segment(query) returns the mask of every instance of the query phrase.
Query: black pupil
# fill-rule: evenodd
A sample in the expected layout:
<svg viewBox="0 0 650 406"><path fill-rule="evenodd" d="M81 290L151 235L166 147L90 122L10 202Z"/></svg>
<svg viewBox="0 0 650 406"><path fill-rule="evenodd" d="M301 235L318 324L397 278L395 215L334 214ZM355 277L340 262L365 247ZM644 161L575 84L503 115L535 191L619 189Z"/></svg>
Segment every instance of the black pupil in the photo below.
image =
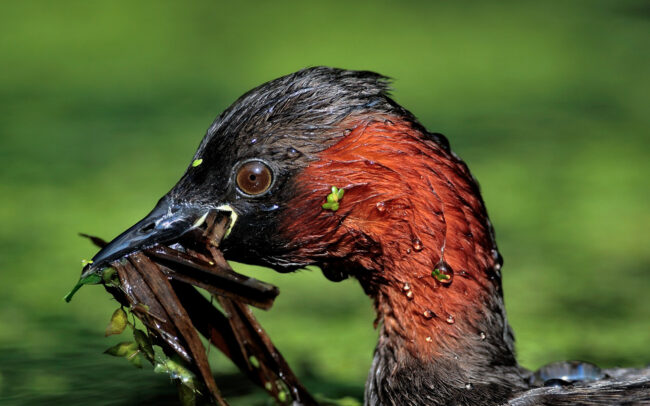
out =
<svg viewBox="0 0 650 406"><path fill-rule="evenodd" d="M237 185L242 192L251 195L258 195L264 193L271 186L272 176L270 169L263 162L253 161L245 164L240 168L237 174Z"/></svg>

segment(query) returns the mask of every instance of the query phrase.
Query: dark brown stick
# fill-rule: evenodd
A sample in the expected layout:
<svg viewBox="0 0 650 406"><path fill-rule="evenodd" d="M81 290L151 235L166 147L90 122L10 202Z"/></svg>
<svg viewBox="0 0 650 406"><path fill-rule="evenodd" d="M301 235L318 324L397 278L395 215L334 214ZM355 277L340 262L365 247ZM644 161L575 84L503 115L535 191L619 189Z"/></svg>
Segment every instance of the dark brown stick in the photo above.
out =
<svg viewBox="0 0 650 406"><path fill-rule="evenodd" d="M141 253L137 253L129 257L129 261L136 267L159 301L165 309L174 324L187 343L195 364L201 375L205 384L211 395L219 405L228 405L222 397L211 373L205 349L192 323L190 318L174 291L168 279L162 276L162 273L154 262ZM151 272L154 268L158 273Z"/></svg>
<svg viewBox="0 0 650 406"><path fill-rule="evenodd" d="M277 287L237 273L229 267L209 263L176 250L162 246L158 246L145 251L146 254L157 262L167 267L168 275L173 278L202 288L216 295L227 297L263 309L267 309L271 307L275 298L279 293Z"/></svg>
<svg viewBox="0 0 650 406"><path fill-rule="evenodd" d="M105 286L122 303L131 306L132 311L145 325L153 338L157 339L166 352L171 349L187 362L198 372L212 399L220 405L226 405L211 374L205 349L199 338L197 330L230 359L255 383L265 389L278 403L311 406L317 404L300 382L247 306L251 305L264 309L269 309L279 292L277 287L237 273L233 270L218 249L219 244L225 233L229 218L214 213L207 218L205 231L195 230L181 240L182 251L165 246L158 246L129 255L126 260L116 261L111 265L117 270L121 285L119 288ZM226 313L225 315L192 286L201 287L215 296ZM105 246L107 242L99 238L81 234L100 247Z"/></svg>

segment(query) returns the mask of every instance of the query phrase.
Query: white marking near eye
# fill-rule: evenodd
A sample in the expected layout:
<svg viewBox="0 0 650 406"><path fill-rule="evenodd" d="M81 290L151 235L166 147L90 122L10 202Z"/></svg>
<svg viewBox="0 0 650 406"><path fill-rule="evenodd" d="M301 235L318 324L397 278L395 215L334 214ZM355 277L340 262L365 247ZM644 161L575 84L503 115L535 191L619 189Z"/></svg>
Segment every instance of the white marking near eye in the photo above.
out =
<svg viewBox="0 0 650 406"><path fill-rule="evenodd" d="M233 207L227 204L226 204L216 207L217 211L218 210L230 212L230 223L224 235L224 239L228 237L232 230L238 218L238 214L235 211Z"/></svg>

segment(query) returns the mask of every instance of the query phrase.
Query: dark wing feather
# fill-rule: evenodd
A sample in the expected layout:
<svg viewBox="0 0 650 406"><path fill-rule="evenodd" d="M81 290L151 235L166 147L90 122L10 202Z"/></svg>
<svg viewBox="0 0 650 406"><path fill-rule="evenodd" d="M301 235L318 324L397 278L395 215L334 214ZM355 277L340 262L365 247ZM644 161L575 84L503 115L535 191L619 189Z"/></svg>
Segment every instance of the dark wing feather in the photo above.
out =
<svg viewBox="0 0 650 406"><path fill-rule="evenodd" d="M613 369L604 371L608 377L600 380L587 382L578 382L568 386L536 388L519 394L508 402L508 406L531 406L536 405L550 406L581 405L585 406L608 405L614 406L623 405L650 405L650 368L643 369Z"/></svg>

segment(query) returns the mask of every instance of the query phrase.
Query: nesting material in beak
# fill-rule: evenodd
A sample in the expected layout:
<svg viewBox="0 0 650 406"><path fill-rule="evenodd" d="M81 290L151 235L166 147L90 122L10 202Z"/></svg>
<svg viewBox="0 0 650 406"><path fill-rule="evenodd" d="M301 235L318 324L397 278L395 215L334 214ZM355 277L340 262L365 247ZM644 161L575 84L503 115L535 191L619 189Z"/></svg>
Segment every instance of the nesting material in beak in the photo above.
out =
<svg viewBox="0 0 650 406"><path fill-rule="evenodd" d="M135 340L130 347L109 349L109 354L125 356L132 362L134 357L143 357L151 363L156 371L168 372L178 383L180 396L184 404L194 404L201 393L220 405L227 405L212 376L205 349L199 337L199 333L229 358L255 383L266 390L280 404L317 405L315 401L298 380L269 337L255 318L248 306L269 309L280 291L274 286L234 272L219 250L219 243L229 233L236 215L233 210L224 207L204 213L182 227L186 228L176 240L166 238L165 243L154 242L138 246L136 252L123 248L131 244L124 236L141 226L142 221L109 244L99 238L86 236L102 250L85 269L81 279L92 279L89 283L100 283L127 309L145 325L146 333L133 327ZM203 288L216 299L223 311L216 307L194 287ZM163 355L176 354L176 360L154 353L153 346L161 346ZM200 388L205 388L207 393L203 393Z"/></svg>

